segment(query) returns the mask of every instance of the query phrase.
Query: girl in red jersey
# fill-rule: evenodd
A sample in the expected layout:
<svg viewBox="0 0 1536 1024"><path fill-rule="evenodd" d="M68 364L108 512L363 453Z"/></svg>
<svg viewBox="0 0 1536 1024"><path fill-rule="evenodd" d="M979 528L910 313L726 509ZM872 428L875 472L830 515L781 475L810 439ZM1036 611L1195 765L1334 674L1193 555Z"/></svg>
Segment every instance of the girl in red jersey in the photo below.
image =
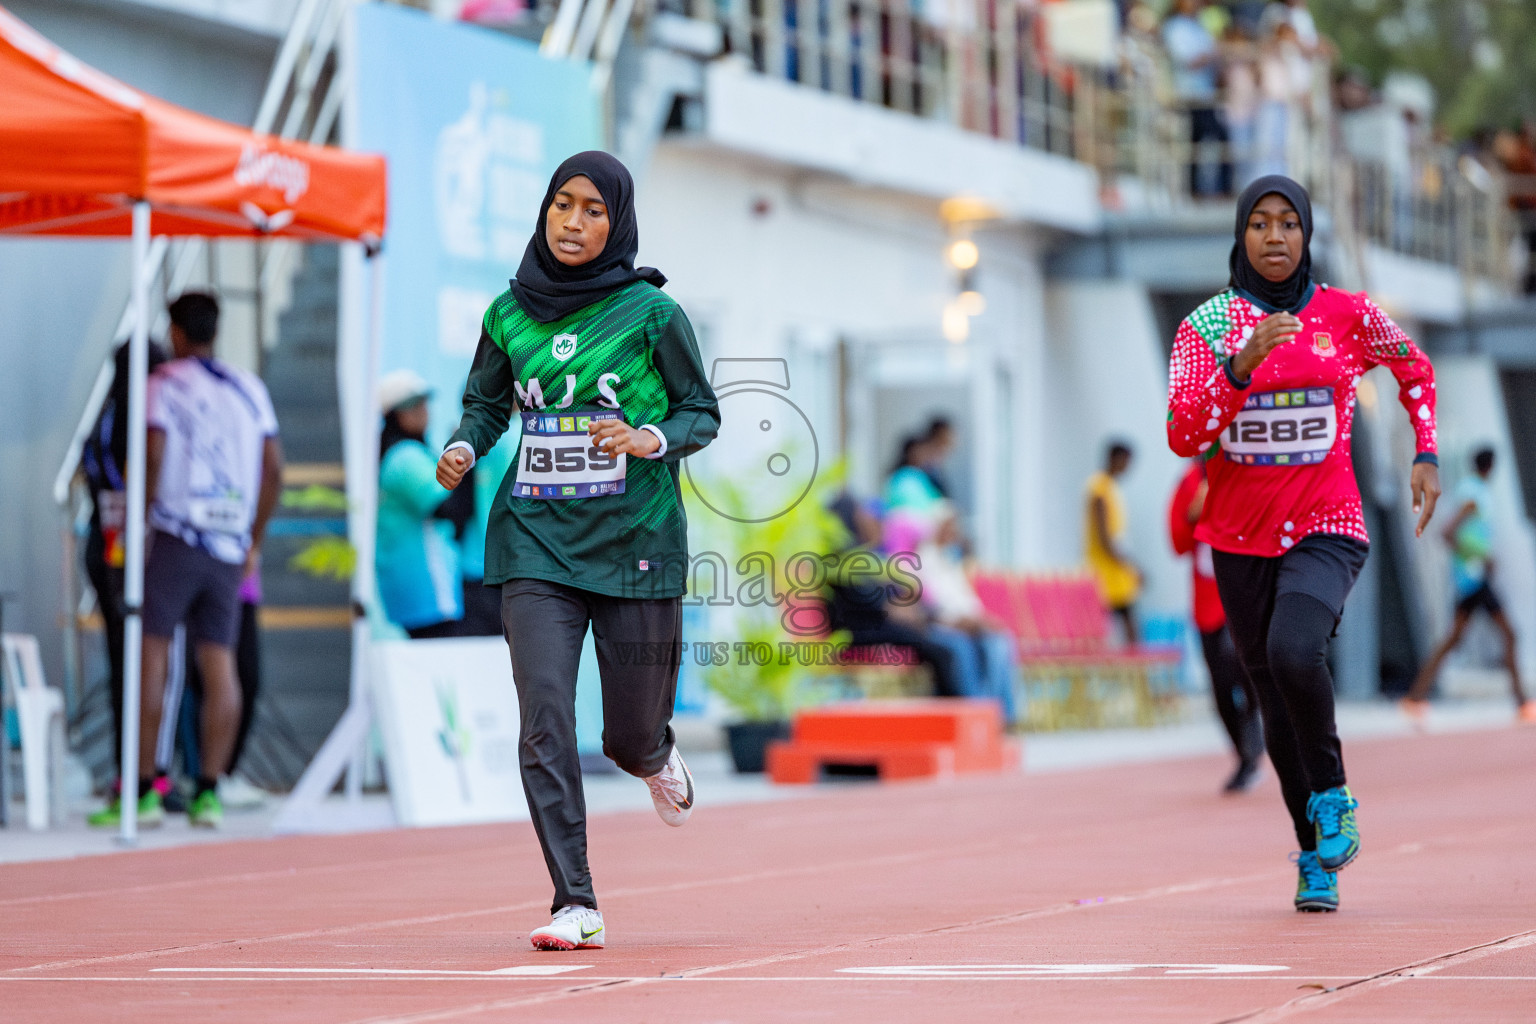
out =
<svg viewBox="0 0 1536 1024"><path fill-rule="evenodd" d="M1213 548L1213 566L1229 629L1259 699L1269 752L1301 847L1295 908L1308 912L1338 909L1337 874L1360 850L1354 799L1348 788L1335 723L1333 682L1326 663L1327 646L1369 549L1349 449L1356 387L1362 373L1383 364L1395 375L1418 442L1410 489L1421 536L1440 493L1436 456L1434 376L1428 358L1368 297L1313 283L1310 272L1311 207L1306 190L1289 178L1273 174L1254 181L1239 198L1229 287L1193 312L1178 329L1170 367L1168 434L1171 448L1181 456L1205 455L1210 490L1194 536Z"/></svg>
<svg viewBox="0 0 1536 1024"><path fill-rule="evenodd" d="M1228 630L1214 573L1212 548L1194 537L1208 493L1204 462L1196 458L1178 484L1168 509L1171 544L1178 555L1191 555L1193 614L1210 677L1214 702L1240 762L1224 788L1227 793L1243 793L1253 787L1261 777L1260 761L1265 750L1256 693L1243 668Z"/></svg>

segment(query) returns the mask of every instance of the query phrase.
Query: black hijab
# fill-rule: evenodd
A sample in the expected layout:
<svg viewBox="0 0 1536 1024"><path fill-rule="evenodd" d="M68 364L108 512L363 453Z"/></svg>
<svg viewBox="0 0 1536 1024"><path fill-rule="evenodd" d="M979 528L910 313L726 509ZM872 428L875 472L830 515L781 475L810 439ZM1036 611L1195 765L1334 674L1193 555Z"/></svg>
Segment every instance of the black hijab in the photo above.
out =
<svg viewBox="0 0 1536 1024"><path fill-rule="evenodd" d="M618 159L602 151L585 151L568 158L555 170L538 212L535 229L511 287L514 297L531 318L543 324L557 321L642 279L660 288L667 278L654 268L633 266L638 250L638 230L634 207L634 183L628 171ZM610 228L604 251L588 263L574 267L561 263L550 249L545 232L545 218L557 191L571 178L583 175L592 180L607 206Z"/></svg>
<svg viewBox="0 0 1536 1024"><path fill-rule="evenodd" d="M1283 175L1268 175L1259 178L1244 189L1237 202L1234 246L1229 259L1230 285L1246 297L1273 311L1298 312L1310 298L1311 288L1310 242L1313 234L1313 217L1308 193L1299 183ZM1273 282L1264 277L1248 260L1245 241L1248 220L1254 208L1263 197L1270 194L1277 194L1285 198L1297 212L1303 233L1302 255L1296 268L1285 281Z"/></svg>

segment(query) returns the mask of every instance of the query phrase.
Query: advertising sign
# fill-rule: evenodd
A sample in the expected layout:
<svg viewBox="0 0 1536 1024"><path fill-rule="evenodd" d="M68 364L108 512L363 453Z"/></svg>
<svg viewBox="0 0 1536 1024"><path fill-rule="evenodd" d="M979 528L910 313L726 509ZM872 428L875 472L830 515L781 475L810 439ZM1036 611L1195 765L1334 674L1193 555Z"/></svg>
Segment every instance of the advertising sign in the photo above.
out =
<svg viewBox="0 0 1536 1024"><path fill-rule="evenodd" d="M390 792L399 823L414 826L475 823L527 817L518 764L519 710L506 646L500 638L375 641L374 704L386 760Z"/></svg>

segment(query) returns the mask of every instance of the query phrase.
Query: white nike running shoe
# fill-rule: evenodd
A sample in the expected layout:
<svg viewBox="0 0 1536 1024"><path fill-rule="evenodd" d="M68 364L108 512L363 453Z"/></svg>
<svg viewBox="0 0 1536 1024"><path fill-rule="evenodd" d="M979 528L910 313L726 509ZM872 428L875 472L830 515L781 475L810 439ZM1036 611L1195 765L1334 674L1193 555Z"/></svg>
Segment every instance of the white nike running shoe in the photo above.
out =
<svg viewBox="0 0 1536 1024"><path fill-rule="evenodd" d="M649 787L657 813L666 824L673 827L680 827L686 822L692 811L694 799L694 788L692 776L675 745L666 764L660 772L644 780Z"/></svg>
<svg viewBox="0 0 1536 1024"><path fill-rule="evenodd" d="M578 949L602 949L606 943L603 918L600 912L593 908L575 905L566 905L556 912L550 924L530 932L530 940L535 949L554 951L566 951Z"/></svg>

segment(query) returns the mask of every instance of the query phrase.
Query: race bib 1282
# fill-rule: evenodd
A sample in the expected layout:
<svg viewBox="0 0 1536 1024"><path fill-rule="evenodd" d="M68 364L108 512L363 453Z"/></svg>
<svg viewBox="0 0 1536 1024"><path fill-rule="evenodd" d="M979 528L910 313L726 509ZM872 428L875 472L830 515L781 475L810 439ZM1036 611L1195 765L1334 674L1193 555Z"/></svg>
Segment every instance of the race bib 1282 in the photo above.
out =
<svg viewBox="0 0 1536 1024"><path fill-rule="evenodd" d="M1247 465L1282 466L1308 466L1322 462L1332 449L1337 436L1337 419L1332 387L1266 392L1250 396L1222 436L1222 447L1228 460Z"/></svg>
<svg viewBox="0 0 1536 1024"><path fill-rule="evenodd" d="M513 496L541 499L566 499L596 497L623 493L625 489L626 456L597 448L587 431L591 421L622 418L616 409L552 415L544 412L521 413L522 433L517 474L512 492Z"/></svg>

